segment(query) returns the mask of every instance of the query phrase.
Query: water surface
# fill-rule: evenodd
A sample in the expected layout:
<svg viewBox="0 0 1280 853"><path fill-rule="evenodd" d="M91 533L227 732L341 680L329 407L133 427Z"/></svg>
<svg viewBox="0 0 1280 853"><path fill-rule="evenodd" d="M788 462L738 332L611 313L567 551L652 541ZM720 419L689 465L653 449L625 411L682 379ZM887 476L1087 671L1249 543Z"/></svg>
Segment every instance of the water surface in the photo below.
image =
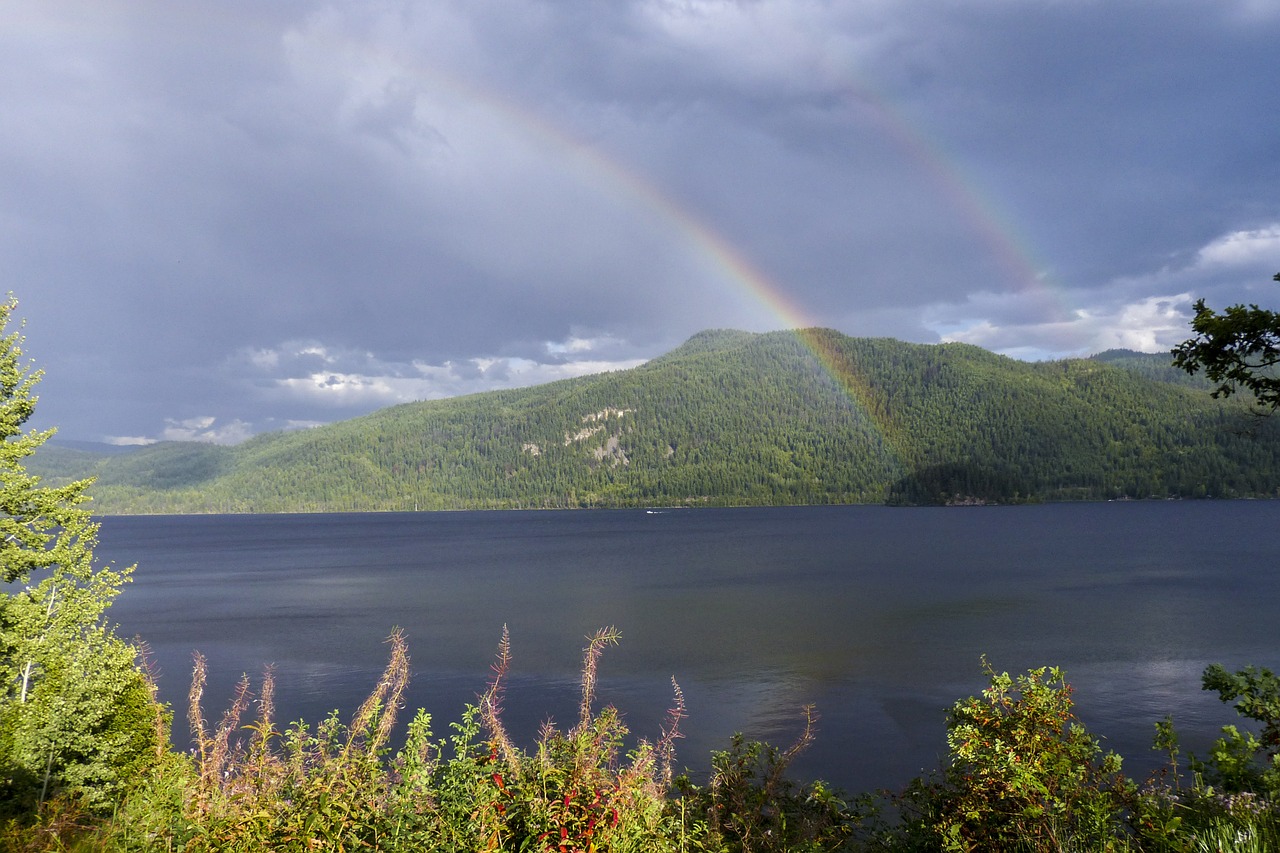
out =
<svg viewBox="0 0 1280 853"><path fill-rule="evenodd" d="M730 509L123 517L104 519L98 554L120 565L139 564L134 580L110 611L122 634L143 636L162 668L162 690L183 719L192 650L206 654L212 673L205 715L216 716L240 674L275 664L280 716L314 721L336 707L348 715L368 693L385 663L385 638L394 625L406 630L415 671L408 704L433 712L440 733L483 688L503 625L510 628L515 661L506 704L512 733L528 744L544 718L573 722L583 638L606 624L621 629L623 640L602 662L601 699L619 706L636 735L657 738L674 676L685 692L689 715L678 756L695 771L736 731L785 745L800 730L802 706L817 705L820 740L796 768L854 790L898 785L943 755L945 708L984 687L979 658L1012 673L1048 663L1066 668L1086 724L1122 754L1135 775L1151 767L1153 722L1171 712L1190 746L1202 748L1219 725L1235 722L1234 712L1198 688L1206 664L1280 666L1279 502L1199 501L1072 504L982 508L811 507Z"/></svg>

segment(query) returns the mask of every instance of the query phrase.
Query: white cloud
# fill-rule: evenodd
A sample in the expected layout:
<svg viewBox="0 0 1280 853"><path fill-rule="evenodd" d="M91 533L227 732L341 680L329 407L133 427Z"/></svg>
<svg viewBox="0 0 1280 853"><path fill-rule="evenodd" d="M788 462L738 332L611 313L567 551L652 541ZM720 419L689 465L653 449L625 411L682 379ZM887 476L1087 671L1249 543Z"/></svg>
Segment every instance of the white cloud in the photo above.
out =
<svg viewBox="0 0 1280 853"><path fill-rule="evenodd" d="M202 416L180 420L169 420L170 428L176 431L186 430L193 432L197 432L208 429L216 422L216 418L212 416Z"/></svg>
<svg viewBox="0 0 1280 853"><path fill-rule="evenodd" d="M647 359L626 359L617 361L595 360L585 360L555 364L544 364L518 359L512 374L519 378L519 385L537 384L586 375L629 369L644 363Z"/></svg>
<svg viewBox="0 0 1280 853"><path fill-rule="evenodd" d="M1187 308L1193 299L1189 293L1141 297L1135 301L1116 304L1102 304L1076 310L1065 318L1006 322L988 317L959 322L947 327L935 326L942 341L971 343L1013 357L1032 360L1082 356L1117 348L1149 352L1168 350L1187 337ZM1011 303L1019 298L1009 297Z"/></svg>
<svg viewBox="0 0 1280 853"><path fill-rule="evenodd" d="M246 358L256 367L262 370L270 370L274 369L278 366L280 357L277 351L269 349L248 349L245 353Z"/></svg>
<svg viewBox="0 0 1280 853"><path fill-rule="evenodd" d="M1200 249L1197 255L1196 266L1203 268L1210 267L1266 265L1280 268L1280 222L1255 230L1244 230L1233 232L1217 239Z"/></svg>
<svg viewBox="0 0 1280 853"><path fill-rule="evenodd" d="M319 358L329 364L334 361L325 347L317 345L304 345L297 349L293 354L298 357L314 356Z"/></svg>
<svg viewBox="0 0 1280 853"><path fill-rule="evenodd" d="M285 431L295 431L315 428L324 425L324 422L312 420L287 420L284 425Z"/></svg>
<svg viewBox="0 0 1280 853"><path fill-rule="evenodd" d="M622 342L617 337L607 336L586 338L575 336L571 336L561 341L549 341L545 342L546 351L550 354L556 355L596 351L611 346L615 346Z"/></svg>
<svg viewBox="0 0 1280 853"><path fill-rule="evenodd" d="M643 363L644 359L579 358L566 361L543 362L517 356L479 356L436 363L418 359L407 363L380 358L371 352L335 349L315 343L305 352L325 354L326 370L307 369L304 360L269 363L261 359L232 359L232 365L278 368L266 383L266 396L359 413L381 407L419 400L436 399L505 388L524 387L576 376L629 368ZM562 342L544 344L549 355L587 354L617 340L610 338L585 339L572 337ZM261 392L264 383L255 383Z"/></svg>
<svg viewBox="0 0 1280 853"><path fill-rule="evenodd" d="M972 343L1016 358L1041 359L1086 355L1114 348L1153 352L1168 350L1188 337L1192 301L1201 297L1218 306L1249 300L1254 289L1267 286L1274 271L1280 269L1280 222L1226 233L1193 250L1182 253L1183 263L1113 280L1104 287L1086 290L1028 291L1013 294L971 293L962 304L946 303L932 305L924 311L924 325L935 332L940 340Z"/></svg>
<svg viewBox="0 0 1280 853"><path fill-rule="evenodd" d="M290 377L275 380L276 386L293 396L336 406L367 406L388 405L415 399L412 390L413 380L404 380L398 377L365 376L351 373L319 372L299 377Z"/></svg>
<svg viewBox="0 0 1280 853"><path fill-rule="evenodd" d="M219 425L216 418L211 415L180 420L168 419L166 427L162 430L160 440L169 441L188 441L230 445L240 443L255 434L251 424L238 419Z"/></svg>
<svg viewBox="0 0 1280 853"><path fill-rule="evenodd" d="M105 436L103 439L104 443L116 446L144 446L157 443L158 439L142 436Z"/></svg>
<svg viewBox="0 0 1280 853"><path fill-rule="evenodd" d="M1134 303L1123 305L1109 317L1091 318L1086 312L1082 317L1093 325L1093 334L1090 349L1096 351L1114 348L1122 348L1148 352L1167 350L1187 336L1186 308L1193 302L1189 293L1167 296L1151 296Z"/></svg>

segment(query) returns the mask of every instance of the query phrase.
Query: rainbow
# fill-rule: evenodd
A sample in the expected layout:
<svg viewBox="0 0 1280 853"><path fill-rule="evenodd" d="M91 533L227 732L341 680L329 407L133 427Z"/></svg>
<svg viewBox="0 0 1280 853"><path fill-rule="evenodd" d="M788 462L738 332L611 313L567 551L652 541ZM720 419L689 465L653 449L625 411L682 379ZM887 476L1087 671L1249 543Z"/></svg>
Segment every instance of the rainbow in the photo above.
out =
<svg viewBox="0 0 1280 853"><path fill-rule="evenodd" d="M991 198L979 190L978 182L964 173L957 160L946 153L945 149L866 84L846 87L845 98L847 103L861 108L904 158L925 174L947 203L995 258L1013 285L1024 290L1050 290L1048 274L1014 224Z"/></svg>
<svg viewBox="0 0 1280 853"><path fill-rule="evenodd" d="M562 154L600 184L635 201L682 236L693 250L751 302L760 306L785 329L791 330L853 404L870 418L900 462L905 462L901 432L886 412L872 403L873 398L858 365L842 352L831 335L816 325L782 286L768 277L741 251L667 193L597 147L593 147L541 115L503 95L426 64L419 59L394 55L383 47L358 41L344 34L337 39L334 47L359 50L375 61L390 62L395 69L482 108L523 134ZM1047 278L1013 227L945 152L869 86L836 69L837 62L825 62L832 89L840 92L846 108L858 110L871 120L907 161L916 165L998 261L1011 282L1021 290L1049 290Z"/></svg>
<svg viewBox="0 0 1280 853"><path fill-rule="evenodd" d="M634 199L677 230L694 249L750 299L765 307L784 329L790 330L859 411L868 417L899 464L905 464L905 443L899 440L902 430L893 423L890 415L873 402L874 396L857 364L839 349L828 330L818 328L780 286L765 275L738 249L666 193L597 148L589 146L544 118L501 96L433 70L431 79L493 110L522 129L570 156L575 162Z"/></svg>

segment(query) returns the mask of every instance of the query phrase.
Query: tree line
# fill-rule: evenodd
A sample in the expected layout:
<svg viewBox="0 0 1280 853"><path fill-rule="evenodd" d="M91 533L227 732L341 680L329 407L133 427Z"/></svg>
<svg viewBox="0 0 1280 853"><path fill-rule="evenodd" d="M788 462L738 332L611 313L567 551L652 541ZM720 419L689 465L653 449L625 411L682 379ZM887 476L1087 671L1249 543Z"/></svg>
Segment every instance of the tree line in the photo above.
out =
<svg viewBox="0 0 1280 853"><path fill-rule="evenodd" d="M241 512L866 503L926 503L1275 496L1280 488L1280 437L1275 424L1252 417L1247 400L1209 398L1210 382L1188 377L1159 355L1113 352L1094 358L1028 364L961 344L921 345L886 339L856 339L827 330L771 333L705 332L667 355L634 369L518 389L402 405L317 429L262 435L235 447L165 443L122 454L52 453L43 473L54 481L97 476L96 503L101 512Z"/></svg>

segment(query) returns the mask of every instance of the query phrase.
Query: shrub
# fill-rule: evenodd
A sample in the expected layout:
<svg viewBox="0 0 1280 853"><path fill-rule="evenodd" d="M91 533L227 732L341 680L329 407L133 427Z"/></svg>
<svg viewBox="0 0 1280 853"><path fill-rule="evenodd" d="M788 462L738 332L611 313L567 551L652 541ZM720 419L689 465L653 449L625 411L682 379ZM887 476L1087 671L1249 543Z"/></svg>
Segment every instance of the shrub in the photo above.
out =
<svg viewBox="0 0 1280 853"><path fill-rule="evenodd" d="M945 851L1012 850L1121 849L1126 845L1123 817L1131 786L1120 773L1120 756L1102 752L1098 743L1078 721L1073 712L1072 691L1060 669L1042 667L1015 678L994 671L983 658L983 666L990 683L980 696L957 701L947 717L950 762L937 779L917 780L898 802L904 813L899 835L919 842L930 837Z"/></svg>

